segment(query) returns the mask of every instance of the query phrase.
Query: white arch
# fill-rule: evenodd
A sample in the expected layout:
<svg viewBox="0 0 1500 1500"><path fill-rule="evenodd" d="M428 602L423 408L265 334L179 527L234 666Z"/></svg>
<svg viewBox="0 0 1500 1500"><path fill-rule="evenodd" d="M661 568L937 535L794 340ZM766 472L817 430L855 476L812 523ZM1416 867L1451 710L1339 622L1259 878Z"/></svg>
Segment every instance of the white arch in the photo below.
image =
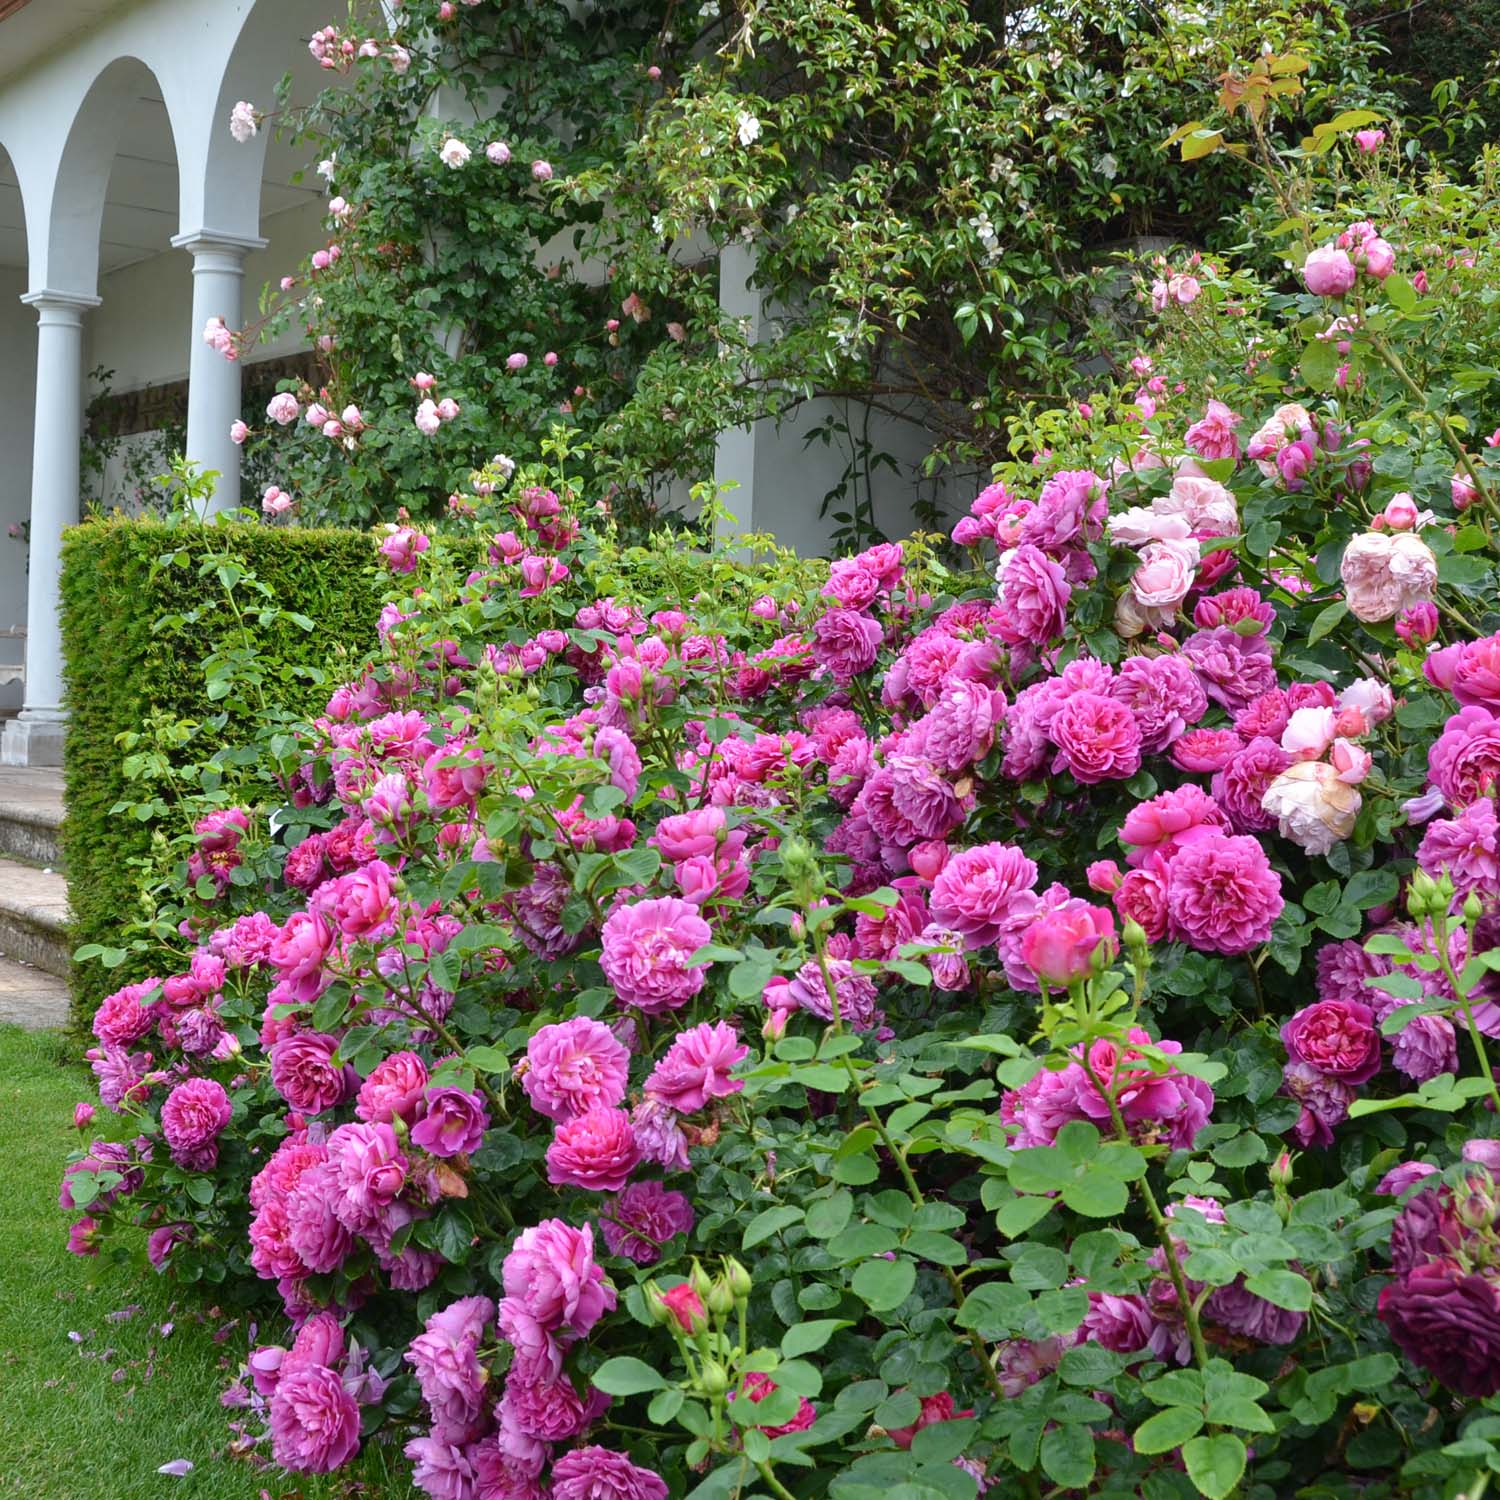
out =
<svg viewBox="0 0 1500 1500"><path fill-rule="evenodd" d="M193 114L182 134L195 151L193 170L182 175L182 233L210 230L229 237L252 240L259 234L263 172L271 127L265 127L249 143L234 142L227 126L232 108L243 99L266 111L272 106L277 85L296 63L309 29L305 0L251 0L220 71L218 90L199 89L192 98Z"/></svg>
<svg viewBox="0 0 1500 1500"><path fill-rule="evenodd" d="M101 226L108 185L117 152L121 114L147 78L166 96L164 83L143 59L130 55L114 58L89 82L63 139L52 170L46 213L30 231L33 290L54 290L87 297L97 295ZM167 112L180 179L182 168L181 137L168 102Z"/></svg>

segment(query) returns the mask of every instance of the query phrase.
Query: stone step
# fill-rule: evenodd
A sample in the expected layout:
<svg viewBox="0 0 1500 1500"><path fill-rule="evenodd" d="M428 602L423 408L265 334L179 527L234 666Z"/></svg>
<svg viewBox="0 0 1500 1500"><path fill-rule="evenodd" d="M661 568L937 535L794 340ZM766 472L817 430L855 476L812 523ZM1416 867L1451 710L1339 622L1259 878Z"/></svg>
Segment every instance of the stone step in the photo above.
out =
<svg viewBox="0 0 1500 1500"><path fill-rule="evenodd" d="M69 1020L69 993L67 984L61 979L41 969L6 958L0 958L0 1023L16 1024L28 1029L65 1029Z"/></svg>
<svg viewBox="0 0 1500 1500"><path fill-rule="evenodd" d="M63 819L62 782L60 772L45 769L0 767L0 855L53 869L61 869L60 830Z"/></svg>
<svg viewBox="0 0 1500 1500"><path fill-rule="evenodd" d="M0 957L17 960L65 980L68 976L71 950L66 880L61 874L0 857Z"/></svg>

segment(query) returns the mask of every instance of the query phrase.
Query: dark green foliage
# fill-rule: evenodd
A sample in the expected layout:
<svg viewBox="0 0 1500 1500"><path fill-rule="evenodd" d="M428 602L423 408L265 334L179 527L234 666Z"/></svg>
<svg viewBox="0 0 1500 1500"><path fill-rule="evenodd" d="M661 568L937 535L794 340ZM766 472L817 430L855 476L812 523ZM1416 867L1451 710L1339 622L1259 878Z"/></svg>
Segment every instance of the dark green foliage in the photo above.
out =
<svg viewBox="0 0 1500 1500"><path fill-rule="evenodd" d="M65 536L61 589L69 728L65 752L66 814L62 838L69 879L74 942L121 946L121 933L141 912L136 864L149 850L155 822L112 810L132 793L120 737L139 732L154 713L211 727L213 744L236 745L252 737L253 715L209 701L203 663L229 623L221 589L197 576L205 552L222 550L227 532L237 559L271 590L278 607L308 616L316 627L306 632L281 615L258 634L257 645L268 696L277 708L298 712L321 708L344 653L357 661L372 643L385 580L374 571L372 538L354 531L267 528L250 525L175 528L155 522L107 520L78 525ZM113 970L95 962L74 966L75 1015L85 1020L108 990L143 974L148 955L133 954Z"/></svg>

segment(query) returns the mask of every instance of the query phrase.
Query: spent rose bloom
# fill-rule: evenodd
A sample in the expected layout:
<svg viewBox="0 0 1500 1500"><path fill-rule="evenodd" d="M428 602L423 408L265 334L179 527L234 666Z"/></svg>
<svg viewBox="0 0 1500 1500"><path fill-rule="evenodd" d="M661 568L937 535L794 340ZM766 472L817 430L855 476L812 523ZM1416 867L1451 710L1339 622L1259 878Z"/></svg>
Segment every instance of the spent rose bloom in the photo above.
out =
<svg viewBox="0 0 1500 1500"><path fill-rule="evenodd" d="M660 1182L649 1180L629 1183L600 1215L600 1229L610 1254L625 1256L641 1265L651 1265L660 1260L663 1247L677 1234L691 1232L695 1218L690 1202L682 1193L665 1189Z"/></svg>
<svg viewBox="0 0 1500 1500"><path fill-rule="evenodd" d="M1419 602L1431 599L1437 580L1437 560L1431 550L1413 533L1370 532L1352 538L1346 549L1339 569L1350 611L1362 622L1371 623L1390 619Z"/></svg>

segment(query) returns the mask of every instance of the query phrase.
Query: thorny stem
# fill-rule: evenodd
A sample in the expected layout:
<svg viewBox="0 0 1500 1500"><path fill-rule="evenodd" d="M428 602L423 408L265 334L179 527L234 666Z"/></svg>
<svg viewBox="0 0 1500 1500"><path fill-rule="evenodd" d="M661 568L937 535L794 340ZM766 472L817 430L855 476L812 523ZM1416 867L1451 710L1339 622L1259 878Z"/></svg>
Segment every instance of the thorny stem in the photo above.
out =
<svg viewBox="0 0 1500 1500"><path fill-rule="evenodd" d="M1186 1283L1177 1255L1176 1244L1165 1216L1146 1177L1142 1176L1136 1184L1164 1251L1168 1272L1184 1316L1196 1362L1201 1370L1207 1370L1209 1359L1196 1306L1188 1294ZM1125 1145L1133 1144L1112 1089L1102 1084L1084 1048L1081 1063L1092 1084L1107 1103L1118 1139Z"/></svg>
<svg viewBox="0 0 1500 1500"><path fill-rule="evenodd" d="M1493 1070L1488 1059L1482 1033L1477 1024L1467 988L1462 985L1454 969L1448 949L1448 924L1446 919L1433 919L1434 948L1444 973L1463 1012L1479 1065L1488 1087L1493 1106L1500 1118L1500 1086L1496 1082ZM1469 932L1466 955L1472 945L1472 932Z"/></svg>
<svg viewBox="0 0 1500 1500"><path fill-rule="evenodd" d="M1500 520L1500 505L1478 473L1464 445L1454 434L1444 418L1429 410L1427 394L1410 375L1400 358L1378 334L1370 333L1368 337L1370 346L1407 390L1417 403L1419 410L1433 422L1444 442L1451 450L1485 507L1495 519Z"/></svg>

